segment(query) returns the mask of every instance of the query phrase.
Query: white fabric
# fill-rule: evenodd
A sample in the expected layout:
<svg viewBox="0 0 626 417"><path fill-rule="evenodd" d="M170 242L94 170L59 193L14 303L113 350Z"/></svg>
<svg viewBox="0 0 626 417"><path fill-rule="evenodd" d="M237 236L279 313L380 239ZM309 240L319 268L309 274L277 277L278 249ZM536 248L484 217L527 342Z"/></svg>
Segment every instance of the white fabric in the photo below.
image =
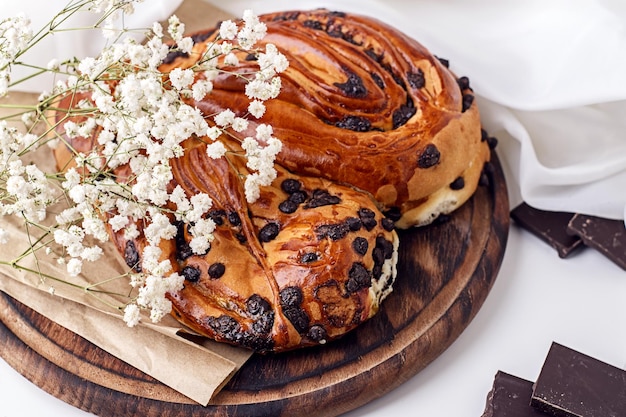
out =
<svg viewBox="0 0 626 417"><path fill-rule="evenodd" d="M626 1L620 0L373 0L303 0L296 2L281 0L232 0L228 2L207 0L235 15L240 15L244 9L251 8L258 14L271 11L322 7L373 16L398 28L418 40L436 55L449 59L454 73L468 76L477 95L486 129L500 140L498 153L507 170L512 205L523 200L538 208L578 212L612 218L624 218L626 210Z"/></svg>
<svg viewBox="0 0 626 417"><path fill-rule="evenodd" d="M370 15L395 26L421 42L437 55L449 59L453 70L459 75L468 76L477 95L486 129L500 140L498 153L506 169L512 205L523 200L538 208L577 212L613 218L624 218L626 210L626 1L620 0L351 0L301 0L297 2L282 0L253 1L249 0L206 0L240 17L244 9L251 8L257 13L297 8L304 9L321 7ZM80 37L70 33L55 38L32 54L44 65L53 57L96 55L101 44L94 42L91 36ZM132 26L149 25L152 21L163 18L180 4L182 0L146 0L133 17ZM8 17L23 9L39 25L51 18L43 10L51 9L49 0L0 1L1 14ZM27 84L30 89L41 90L41 85Z"/></svg>

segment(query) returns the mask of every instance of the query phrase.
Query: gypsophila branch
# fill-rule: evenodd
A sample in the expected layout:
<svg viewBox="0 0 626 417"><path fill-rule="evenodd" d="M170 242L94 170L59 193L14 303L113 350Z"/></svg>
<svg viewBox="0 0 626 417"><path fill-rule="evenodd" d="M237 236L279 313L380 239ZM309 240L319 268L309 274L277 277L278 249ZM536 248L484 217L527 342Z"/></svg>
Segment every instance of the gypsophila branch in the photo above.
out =
<svg viewBox="0 0 626 417"><path fill-rule="evenodd" d="M166 30L158 22L146 29L126 28L124 18L142 0L72 0L47 24L34 32L26 16L0 20L0 98L16 86L32 78L51 73L55 78L48 93L44 91L32 106L0 102L1 107L15 112L0 119L0 215L18 219L23 224L29 248L12 260L0 260L0 264L35 274L42 283L48 280L98 296L114 294L122 297L121 305L114 307L124 312L124 320L131 326L138 323L142 310L148 310L151 321L157 321L172 308L165 294L181 289L183 278L159 249L160 243L177 238L177 222L187 223L191 238L190 247L194 254L203 254L211 247L215 225L206 215L213 205L211 196L202 193L189 196L178 186L172 186L173 175L170 160L184 156L183 142L190 140L205 143L208 158L226 158L230 167L242 182L247 200L254 203L262 188L277 178L273 163L282 146L269 125L258 124L254 137L243 136L249 127L248 118L260 119L266 111L265 102L277 96L282 88L279 74L289 66L284 56L272 44L256 45L266 34L266 26L250 11L246 11L241 21L223 21L219 29L219 36L202 51L196 63L187 68L160 69L168 53L192 54L195 42L185 35L185 25L175 16L170 17ZM84 263L103 262L103 245L111 244L111 236L117 233L130 240L142 234L148 242L141 255L138 272L128 271L84 285L75 283L72 278L81 275ZM107 40L105 48L95 57L60 57L44 66L21 61L25 54L46 38L60 32L100 30ZM217 76L233 76L243 81L250 104L244 118L229 110L207 115L189 103L210 95ZM95 12L94 25L86 27L66 27L74 14ZM254 55L258 69L238 72L231 69L242 56ZM43 271L42 265L50 258L67 269L61 278ZM55 152L59 168L41 167L33 161L50 159L50 152ZM108 291L103 286L126 279L126 291ZM33 71L13 81L11 72L17 66ZM223 144L224 138L233 138L242 146L237 152ZM246 159L246 172L240 172L231 157ZM8 243L12 236L0 225L0 243ZM145 42L138 42L133 34L144 34ZM15 121L21 121L22 129L15 128Z"/></svg>

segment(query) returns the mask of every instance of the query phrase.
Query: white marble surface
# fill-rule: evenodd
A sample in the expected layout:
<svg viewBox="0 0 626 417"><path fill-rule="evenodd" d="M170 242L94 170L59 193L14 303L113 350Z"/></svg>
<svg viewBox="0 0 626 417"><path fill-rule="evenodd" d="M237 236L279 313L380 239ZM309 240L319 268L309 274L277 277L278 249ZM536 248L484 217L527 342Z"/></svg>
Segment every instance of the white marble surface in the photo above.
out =
<svg viewBox="0 0 626 417"><path fill-rule="evenodd" d="M502 370L533 381L537 376L551 342L556 341L622 368L626 367L626 273L593 250L588 249L566 260L560 259L552 249L528 233L512 225L505 257L496 282L483 307L473 321L452 346L424 370L393 391L352 412L348 416L382 417L392 415L442 417L479 417L483 412L485 399L497 370ZM32 384L0 359L0 417L28 417L32 416L63 417L79 417L91 415L72 407L51 396Z"/></svg>

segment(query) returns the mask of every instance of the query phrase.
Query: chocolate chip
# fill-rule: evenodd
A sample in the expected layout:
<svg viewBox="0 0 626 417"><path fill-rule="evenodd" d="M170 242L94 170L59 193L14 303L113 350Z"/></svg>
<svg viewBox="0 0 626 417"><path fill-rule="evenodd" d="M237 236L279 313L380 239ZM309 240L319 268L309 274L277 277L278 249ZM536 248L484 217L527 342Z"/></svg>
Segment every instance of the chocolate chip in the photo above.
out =
<svg viewBox="0 0 626 417"><path fill-rule="evenodd" d="M241 328L239 324L236 319L227 315L222 315L218 318L212 317L207 318L207 324L219 335L227 340L232 341L236 340L238 336L241 332Z"/></svg>
<svg viewBox="0 0 626 417"><path fill-rule="evenodd" d="M176 251L177 259L181 261L185 260L193 255L193 251L188 243L185 239L184 228L184 223L181 221L176 222L177 232L175 239Z"/></svg>
<svg viewBox="0 0 626 417"><path fill-rule="evenodd" d="M298 333L303 334L307 331L310 321L309 317L303 309L299 308L288 308L283 310L284 315L288 318Z"/></svg>
<svg viewBox="0 0 626 417"><path fill-rule="evenodd" d="M498 139L494 137L488 137L487 140L488 145L491 150L495 149L496 148L498 143Z"/></svg>
<svg viewBox="0 0 626 417"><path fill-rule="evenodd" d="M337 196L331 195L327 190L316 189L313 194L310 200L306 203L305 208L309 209L318 207L323 206L337 204L341 203L341 199Z"/></svg>
<svg viewBox="0 0 626 417"><path fill-rule="evenodd" d="M416 109L412 102L401 106L396 110L395 110L392 116L393 128L395 129L400 127L407 123L412 116L416 114Z"/></svg>
<svg viewBox="0 0 626 417"><path fill-rule="evenodd" d="M331 224L321 225L316 228L316 233L319 240L321 240L327 237L334 241L339 240L343 238L348 234L349 230L348 226L344 222L339 224Z"/></svg>
<svg viewBox="0 0 626 417"><path fill-rule="evenodd" d="M128 266L135 269L137 272L141 272L140 255L135 246L134 241L128 240L125 245L124 256L125 261Z"/></svg>
<svg viewBox="0 0 626 417"><path fill-rule="evenodd" d="M253 322L252 327L252 331L257 334L262 335L266 335L270 333L273 326L274 320L274 311L267 311L262 314ZM258 345L258 342L254 343Z"/></svg>
<svg viewBox="0 0 626 417"><path fill-rule="evenodd" d="M438 164L440 160L440 152L434 144L428 144L419 157L417 166L424 169L432 167Z"/></svg>
<svg viewBox="0 0 626 417"><path fill-rule="evenodd" d="M352 245L352 247L354 251L358 254L362 256L366 254L369 246L369 244L366 238L362 237L357 237L353 240Z"/></svg>
<svg viewBox="0 0 626 417"><path fill-rule="evenodd" d="M269 242L276 238L280 230L280 226L274 222L270 222L261 228L259 232L259 240L265 243Z"/></svg>
<svg viewBox="0 0 626 417"><path fill-rule="evenodd" d="M458 176L452 183L450 183L449 187L453 190L459 190L463 189L465 185L464 179L462 176Z"/></svg>
<svg viewBox="0 0 626 417"><path fill-rule="evenodd" d="M357 231L361 229L362 225L362 223L360 219L355 217L349 217L347 218L346 218L345 222L348 227L350 231Z"/></svg>
<svg viewBox="0 0 626 417"><path fill-rule="evenodd" d="M288 197L288 200L298 205L304 203L308 197L307 193L303 190L299 190L294 192Z"/></svg>
<svg viewBox="0 0 626 417"><path fill-rule="evenodd" d="M381 222L383 229L389 232L393 231L395 228L395 222L389 218L387 217L386 217L382 219Z"/></svg>
<svg viewBox="0 0 626 417"><path fill-rule="evenodd" d="M235 234L235 238L242 244L247 242L247 238L245 234L240 232Z"/></svg>
<svg viewBox="0 0 626 417"><path fill-rule="evenodd" d="M186 266L182 269L181 274L187 281L192 282L196 282L200 280L201 274L200 270L198 268L191 266Z"/></svg>
<svg viewBox="0 0 626 417"><path fill-rule="evenodd" d="M470 108L474 100L474 96L471 94L464 94L462 100L462 112L464 112Z"/></svg>
<svg viewBox="0 0 626 417"><path fill-rule="evenodd" d="M411 72L407 74L407 78L409 82L409 84L412 88L417 89L423 88L425 84L425 80L423 71L420 69L418 69L417 72Z"/></svg>
<svg viewBox="0 0 626 417"><path fill-rule="evenodd" d="M232 225L236 227L241 225L241 219L238 213L234 211L230 211L227 216L229 221Z"/></svg>
<svg viewBox="0 0 626 417"><path fill-rule="evenodd" d="M288 199L280 203L278 207L280 211L286 214L291 214L295 212L298 208L298 204Z"/></svg>
<svg viewBox="0 0 626 417"><path fill-rule="evenodd" d="M216 30L210 30L202 32L201 32L191 35L191 38L194 44L201 42L202 42L212 36L215 31Z"/></svg>
<svg viewBox="0 0 626 417"><path fill-rule="evenodd" d="M372 258L374 262L375 265L381 265L383 264L385 259L384 250L382 247L377 246L373 249L372 254Z"/></svg>
<svg viewBox="0 0 626 417"><path fill-rule="evenodd" d="M489 136L488 132L485 129L481 129L481 141L483 142L488 140Z"/></svg>
<svg viewBox="0 0 626 417"><path fill-rule="evenodd" d="M384 89L385 87L385 85L383 80L377 73L371 72L373 73L370 73L372 79L376 84L379 88Z"/></svg>
<svg viewBox="0 0 626 417"><path fill-rule="evenodd" d="M208 270L208 274L210 278L214 279L218 279L222 277L224 275L225 271L225 266L224 264L220 262L216 262L209 266Z"/></svg>
<svg viewBox="0 0 626 417"><path fill-rule="evenodd" d="M393 245L393 243L386 239L381 235L379 235L376 239L376 247L380 247L383 251L383 255L385 259L391 259L393 255L394 250Z"/></svg>
<svg viewBox="0 0 626 417"><path fill-rule="evenodd" d="M356 74L345 68L344 69L349 77L345 83L334 83L335 86L342 90L342 91L346 96L354 98L361 98L367 96L367 90L364 85L362 79Z"/></svg>
<svg viewBox="0 0 626 417"><path fill-rule="evenodd" d="M258 60L258 56L256 54L252 53L248 53L244 59L246 60L244 61L256 61Z"/></svg>
<svg viewBox="0 0 626 417"><path fill-rule="evenodd" d="M165 64L169 64L175 61L177 58L182 57L186 58L189 57L189 54L179 49L178 50L176 45L173 45L170 49L170 51L163 60L162 63Z"/></svg>
<svg viewBox="0 0 626 417"><path fill-rule="evenodd" d="M218 226L220 226L224 224L224 218L226 214L225 210L217 209L213 209L208 212L208 217Z"/></svg>
<svg viewBox="0 0 626 417"><path fill-rule="evenodd" d="M391 207L385 211L384 214L385 216L395 222L399 220L402 216L402 213L399 207Z"/></svg>
<svg viewBox="0 0 626 417"><path fill-rule="evenodd" d="M377 222L375 218L375 214L374 211L368 208L362 208L357 211L363 226L367 231L371 231L375 227L377 226Z"/></svg>
<svg viewBox="0 0 626 417"><path fill-rule="evenodd" d="M459 87L462 91L465 90L471 89L470 85L470 81L468 77L464 76L461 76L457 81Z"/></svg>
<svg viewBox="0 0 626 417"><path fill-rule="evenodd" d="M358 211L359 218L363 219L366 218L374 218L375 216L375 212L372 210L366 207L362 207L364 208L360 208Z"/></svg>
<svg viewBox="0 0 626 417"><path fill-rule="evenodd" d="M319 325L312 325L308 332L308 337L312 340L317 342L321 342L326 340L327 336L327 333L323 326Z"/></svg>
<svg viewBox="0 0 626 417"><path fill-rule="evenodd" d="M248 312L253 315L259 315L269 311L271 307L268 301L266 300L258 294L254 294L250 296L246 302L246 307Z"/></svg>
<svg viewBox="0 0 626 417"><path fill-rule="evenodd" d="M310 20L306 20L303 22L303 26L315 30L324 30L323 24L319 21L315 20L308 19Z"/></svg>
<svg viewBox="0 0 626 417"><path fill-rule="evenodd" d="M281 183L281 188L285 193L292 194L295 192L300 190L302 185L300 181L297 180L292 178L284 179Z"/></svg>
<svg viewBox="0 0 626 417"><path fill-rule="evenodd" d="M366 132L372 129L371 123L366 117L348 115L339 121L335 123L336 127L349 130L360 132Z"/></svg>
<svg viewBox="0 0 626 417"><path fill-rule="evenodd" d="M436 55L436 57L438 60L444 67L449 68L449 60L444 58L438 57Z"/></svg>
<svg viewBox="0 0 626 417"><path fill-rule="evenodd" d="M317 253L313 252L307 252L309 253L304 253L300 258L300 262L303 263L308 263L315 262L319 260L319 256Z"/></svg>
<svg viewBox="0 0 626 417"><path fill-rule="evenodd" d="M292 307L296 307L300 306L303 300L303 295L302 290L298 287L293 286L289 286L282 289L279 294L280 296L280 303L282 308Z"/></svg>
<svg viewBox="0 0 626 417"><path fill-rule="evenodd" d="M348 293L352 293L364 288L371 286L371 280L372 276L362 263L355 262L349 271L348 275L349 279L346 283L346 289Z"/></svg>

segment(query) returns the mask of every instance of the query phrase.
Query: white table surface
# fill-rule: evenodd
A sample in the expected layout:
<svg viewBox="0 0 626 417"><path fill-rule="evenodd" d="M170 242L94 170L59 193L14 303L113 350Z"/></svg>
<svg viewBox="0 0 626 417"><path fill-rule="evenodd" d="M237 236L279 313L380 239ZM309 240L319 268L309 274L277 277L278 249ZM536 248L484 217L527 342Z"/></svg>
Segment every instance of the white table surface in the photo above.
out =
<svg viewBox="0 0 626 417"><path fill-rule="evenodd" d="M536 379L552 341L558 342L621 368L626 367L626 273L592 249L587 249L567 259L560 259L551 248L513 223L511 228L506 252L498 277L490 294L474 320L451 347L425 369L393 391L346 415L350 417L362 416L380 417L392 415L442 417L479 417L483 413L486 396L491 387L495 373L500 370L531 380ZM28 417L32 416L61 417L79 417L92 415L72 407L41 390L0 360L0 417Z"/></svg>

